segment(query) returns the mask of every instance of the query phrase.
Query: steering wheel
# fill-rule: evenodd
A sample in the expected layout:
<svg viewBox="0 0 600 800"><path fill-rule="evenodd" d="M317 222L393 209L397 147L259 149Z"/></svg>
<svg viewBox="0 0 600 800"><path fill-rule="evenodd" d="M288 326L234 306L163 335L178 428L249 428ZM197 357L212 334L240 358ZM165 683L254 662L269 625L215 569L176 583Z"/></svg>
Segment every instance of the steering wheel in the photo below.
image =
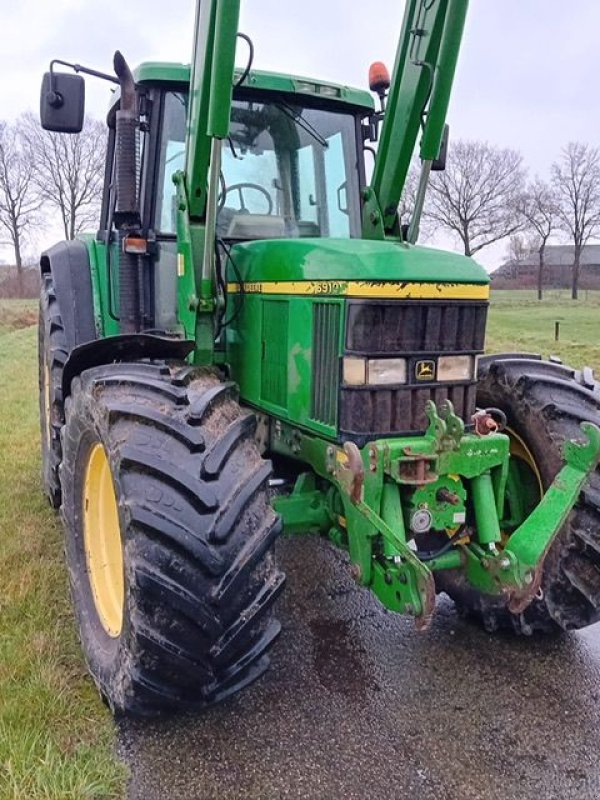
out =
<svg viewBox="0 0 600 800"><path fill-rule="evenodd" d="M263 195L267 202L267 214L272 215L274 207L272 198L268 191L260 185L250 182L242 182L226 186L223 178L221 178L221 192L219 196L218 203L219 211L223 209L226 203L227 195L235 191L238 193L240 206L239 211L243 213L250 213L248 210L244 201L244 190L253 190Z"/></svg>

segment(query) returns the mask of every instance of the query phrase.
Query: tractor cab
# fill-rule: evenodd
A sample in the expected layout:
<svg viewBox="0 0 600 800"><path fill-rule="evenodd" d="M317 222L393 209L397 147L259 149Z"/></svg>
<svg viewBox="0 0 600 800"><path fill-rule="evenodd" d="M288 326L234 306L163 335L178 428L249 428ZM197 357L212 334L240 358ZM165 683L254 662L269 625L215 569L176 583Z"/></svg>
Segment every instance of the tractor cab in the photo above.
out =
<svg viewBox="0 0 600 800"><path fill-rule="evenodd" d="M361 233L360 189L364 186L362 120L374 111L372 101L367 92L263 72L252 72L247 83L252 87L235 90L232 105L230 133L222 148L217 220L217 237L229 242L259 239L321 237L357 238ZM141 65L136 74L139 85L145 86L153 100L151 109L158 109L159 121L149 128L158 131L156 151L156 198L154 218L147 221L160 237L176 234L177 208L173 174L185 168L185 143L188 108L189 71L181 66L181 89L163 77L173 77L168 65ZM155 80L162 70L163 81Z"/></svg>
<svg viewBox="0 0 600 800"><path fill-rule="evenodd" d="M291 237L359 237L361 229L360 189L364 182L360 122L364 110L341 108L337 105L307 104L306 98L273 92L258 91L233 99L230 136L223 144L217 222L217 237L229 241ZM186 93L167 90L164 97L159 155L156 230L162 233L173 233L176 229L175 187L171 176L185 165Z"/></svg>
<svg viewBox="0 0 600 800"><path fill-rule="evenodd" d="M293 238L359 238L361 234L361 191L365 185L363 146L364 119L373 114L373 102L369 92L261 71L252 71L241 88L234 90L229 137L222 142L215 238L226 246L255 240ZM142 226L154 244L154 264L148 289L147 327L169 331L177 328L177 188L173 177L185 170L189 104L190 69L186 65L148 63L140 65L134 75L141 94L142 120L139 147L139 194ZM113 226L115 153L115 141L111 133L107 154L107 177L98 245L116 248ZM107 303L119 295L117 270L111 272ZM109 130L113 130L120 97L116 92L108 116ZM108 316L108 333L118 333L117 313Z"/></svg>

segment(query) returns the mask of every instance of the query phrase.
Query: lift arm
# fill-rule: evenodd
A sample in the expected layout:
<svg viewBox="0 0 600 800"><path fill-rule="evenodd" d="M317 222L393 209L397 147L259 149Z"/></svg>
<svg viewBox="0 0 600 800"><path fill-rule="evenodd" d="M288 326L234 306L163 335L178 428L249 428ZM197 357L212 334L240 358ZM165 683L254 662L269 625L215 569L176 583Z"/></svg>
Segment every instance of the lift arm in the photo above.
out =
<svg viewBox="0 0 600 800"><path fill-rule="evenodd" d="M211 143L213 138L224 139L229 133L236 40L239 22L240 0L197 0L194 36L194 45L190 85L190 105L188 115L185 176L189 197L190 217L194 220L203 220L206 215L208 182L208 173L211 155Z"/></svg>
<svg viewBox="0 0 600 800"><path fill-rule="evenodd" d="M422 129L420 155L422 162L421 181L410 239L415 240L427 182L432 163L439 154L450 96L469 0L407 0L405 13L371 185L366 191L363 219L363 237L370 238L400 237L397 210L419 134Z"/></svg>
<svg viewBox="0 0 600 800"><path fill-rule="evenodd" d="M214 274L215 245L214 241L221 159L221 141L229 136L236 42L239 24L240 0L197 0L187 128L185 169L174 176L177 187L178 229L178 277L180 282L178 315L188 336L196 340L195 363L212 363L214 346L215 279Z"/></svg>

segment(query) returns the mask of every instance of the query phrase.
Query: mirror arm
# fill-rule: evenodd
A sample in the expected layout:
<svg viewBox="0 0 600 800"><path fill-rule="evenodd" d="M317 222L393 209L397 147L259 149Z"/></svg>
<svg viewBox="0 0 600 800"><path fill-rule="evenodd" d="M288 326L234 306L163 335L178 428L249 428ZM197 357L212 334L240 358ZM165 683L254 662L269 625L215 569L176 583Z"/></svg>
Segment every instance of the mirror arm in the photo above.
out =
<svg viewBox="0 0 600 800"><path fill-rule="evenodd" d="M54 75L55 77L54 69L55 65L65 66L73 69L75 73L83 73L118 84L119 80L117 77L74 63L67 62L59 59L53 59L50 63L49 71L50 77L50 90L48 94L48 103L54 108L58 108L62 106L63 102L63 97L55 90Z"/></svg>

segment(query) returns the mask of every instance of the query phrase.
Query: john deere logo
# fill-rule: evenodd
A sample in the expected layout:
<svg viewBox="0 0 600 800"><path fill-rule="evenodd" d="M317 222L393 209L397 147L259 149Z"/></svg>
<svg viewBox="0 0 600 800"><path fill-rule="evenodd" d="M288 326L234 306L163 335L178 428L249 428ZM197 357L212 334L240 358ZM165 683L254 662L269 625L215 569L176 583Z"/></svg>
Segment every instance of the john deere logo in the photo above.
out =
<svg viewBox="0 0 600 800"><path fill-rule="evenodd" d="M435 379L435 362L431 360L422 360L415 363L415 376L418 381L431 381Z"/></svg>

